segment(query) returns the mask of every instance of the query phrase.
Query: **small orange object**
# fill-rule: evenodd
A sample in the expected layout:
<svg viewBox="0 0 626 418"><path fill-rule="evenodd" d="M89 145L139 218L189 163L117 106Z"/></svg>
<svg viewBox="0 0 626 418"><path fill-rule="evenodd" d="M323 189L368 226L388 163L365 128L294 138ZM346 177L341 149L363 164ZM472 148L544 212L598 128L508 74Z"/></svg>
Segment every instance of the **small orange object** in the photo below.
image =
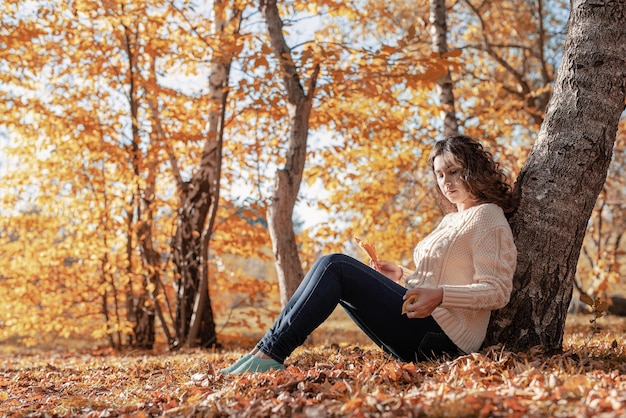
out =
<svg viewBox="0 0 626 418"><path fill-rule="evenodd" d="M401 314L406 314L407 312L407 306L410 304L417 302L419 299L418 295L412 295L405 300L402 306L402 309Z"/></svg>
<svg viewBox="0 0 626 418"><path fill-rule="evenodd" d="M378 260L377 254L374 245L370 243L367 241L362 240L355 236L354 238L357 243L360 247L362 249L363 249L370 258L372 261L377 262Z"/></svg>

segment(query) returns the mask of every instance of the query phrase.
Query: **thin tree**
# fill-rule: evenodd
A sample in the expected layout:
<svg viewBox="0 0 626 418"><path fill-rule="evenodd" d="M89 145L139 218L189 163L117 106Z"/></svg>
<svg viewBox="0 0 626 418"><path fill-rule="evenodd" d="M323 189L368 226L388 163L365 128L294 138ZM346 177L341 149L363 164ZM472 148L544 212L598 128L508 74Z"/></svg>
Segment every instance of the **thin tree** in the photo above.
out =
<svg viewBox="0 0 626 418"><path fill-rule="evenodd" d="M290 133L285 164L282 169L277 169L272 199L267 211L269 229L279 282L281 303L285 305L303 278L303 272L294 231L293 212L300 187L306 158L309 118L312 108L319 67L316 65L309 79L308 92L304 89L289 47L286 42L282 31L283 23L279 15L276 0L261 0L260 6L266 20L271 46L280 66L282 78L286 89L290 122Z"/></svg>
<svg viewBox="0 0 626 418"><path fill-rule="evenodd" d="M228 37L227 29L233 26L235 31L239 31L240 11L235 8L229 19L227 1L216 1L213 5L213 33L224 41L221 51L214 53L211 64L209 80L211 106L209 110L208 132L198 169L188 182L184 182L178 172L179 200L177 227L172 244L174 261L178 276L177 283L176 332L179 343L190 346L211 346L217 344L217 336L211 302L208 292L208 249L216 212L218 208L225 113L229 79L233 52L227 41Z"/></svg>
<svg viewBox="0 0 626 418"><path fill-rule="evenodd" d="M433 51L441 57L448 53L447 32L448 34L447 23L447 12L445 0L430 0L430 14L431 32ZM443 130L444 136L449 136L458 134L458 123L455 112L455 104L452 78L449 68L445 76L437 81L437 86L442 108Z"/></svg>

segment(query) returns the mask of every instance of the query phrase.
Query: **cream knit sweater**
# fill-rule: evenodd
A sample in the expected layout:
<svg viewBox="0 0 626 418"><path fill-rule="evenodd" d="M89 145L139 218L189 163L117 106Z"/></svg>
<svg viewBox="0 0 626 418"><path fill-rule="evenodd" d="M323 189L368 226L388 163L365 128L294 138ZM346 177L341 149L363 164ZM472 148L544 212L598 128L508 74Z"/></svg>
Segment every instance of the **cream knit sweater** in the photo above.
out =
<svg viewBox="0 0 626 418"><path fill-rule="evenodd" d="M432 316L450 339L462 350L467 353L478 351L486 335L491 310L502 308L508 303L512 288L512 280L516 265L517 252L510 227L500 207L490 202L472 207L464 211L452 213L445 216L435 230L417 245L414 251L415 271L404 268L407 287L443 288L443 299L441 305L433 311Z"/></svg>

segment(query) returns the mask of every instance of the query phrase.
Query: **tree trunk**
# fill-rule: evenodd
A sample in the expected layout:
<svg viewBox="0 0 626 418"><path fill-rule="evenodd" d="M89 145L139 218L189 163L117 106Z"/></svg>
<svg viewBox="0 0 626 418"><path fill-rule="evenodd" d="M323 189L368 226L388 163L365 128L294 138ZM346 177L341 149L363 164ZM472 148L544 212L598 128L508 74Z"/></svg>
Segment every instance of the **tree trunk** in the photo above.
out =
<svg viewBox="0 0 626 418"><path fill-rule="evenodd" d="M147 267L143 269L147 272L147 280L144 284L145 291L140 301L141 305L148 307L147 313L142 319L141 329L148 328L154 333L154 318L158 317L169 346L173 348L176 344L176 339L172 335L160 304L158 296L160 291L163 287L161 277L163 269L160 253L154 248L153 231L155 212L156 208L154 203L156 183L157 160L153 157L147 164L148 173L146 188L142 197L145 217L143 221L138 223L137 230L137 239L141 249L142 260ZM151 112L153 129L151 129L150 137L151 147L155 150L159 150L162 144L167 143L159 118L157 107L149 92L146 92L146 101ZM156 60L152 56L149 79L150 85L157 85L156 76ZM169 306L166 292L161 293ZM148 283L152 284L152 290L148 291Z"/></svg>
<svg viewBox="0 0 626 418"><path fill-rule="evenodd" d="M208 267L207 244L211 232L207 226L208 213L214 212L218 203L219 176L221 163L221 130L222 119L216 120L212 117L215 112L222 114L221 107L225 104L226 96L225 88L228 82L228 68L218 73L212 72L211 81L212 97L223 95L220 99L218 109L211 108L209 134L201 159L200 167L188 183L181 183L177 228L174 239L173 254L178 275L177 284L177 298L175 323L177 339L180 345L195 346L199 345L203 347L217 345L217 336L211 303L208 293L208 275L205 274ZM218 84L224 87L214 89ZM219 73L222 77L213 76Z"/></svg>
<svg viewBox="0 0 626 418"><path fill-rule="evenodd" d="M486 344L503 343L510 348L523 350L539 344L547 349L561 349L565 320L572 293L573 281L585 231L595 203L604 183L611 158L619 120L626 98L626 4L622 2L600 2L592 0L576 0L572 2L563 59L552 96L535 145L516 182L516 187L521 193L521 205L511 219L511 224L518 248L518 262L511 301L508 306L493 315Z"/></svg>
<svg viewBox="0 0 626 418"><path fill-rule="evenodd" d="M135 299L133 308L135 316L133 347L152 349L155 341L155 316L158 314L162 322L166 337L171 347L173 342L166 324L164 323L156 295L159 288L161 270L160 255L154 248L152 231L154 223L155 169L154 163L149 163L148 168L148 176L142 200L144 210L139 212L143 214L144 219L138 221L136 230L137 240L140 248L144 266L142 270L144 275L140 292ZM148 284L153 284L153 290L151 295Z"/></svg>
<svg viewBox="0 0 626 418"><path fill-rule="evenodd" d="M154 310L148 296L147 286L148 280L144 277L140 277L141 285L137 293L133 288L133 282L129 282L127 297L127 317L133 324L133 334L127 336L128 345L138 348L147 349L152 349L155 340L154 323ZM139 133L138 111L139 107L139 95L137 87L137 33L132 31L127 25L123 24L124 30L124 43L129 63L129 101L131 116L131 122L132 141L129 148L130 160L132 164L134 173L137 179L141 177L144 166L143 155L139 145L141 141ZM135 222L146 230L151 231L151 210L149 200L140 198L141 186L137 185L134 190L133 203L129 212L129 229L127 246L128 266L129 273L133 278L133 255L134 251L133 238L133 227ZM157 266L152 265L150 270L157 271ZM145 194L151 194L150 184ZM140 237L139 237L140 244L146 242ZM149 221L142 219L144 215L148 217ZM136 214L136 218L133 223L133 215Z"/></svg>
<svg viewBox="0 0 626 418"><path fill-rule="evenodd" d="M180 205L178 211L177 227L173 243L173 258L177 272L177 299L175 324L177 337L179 344L209 346L217 343L217 339L211 306L210 302L202 306L195 307L195 301L201 286L202 265L205 261L203 255L203 242L202 238L209 209L213 201L209 192L211 180L203 177L208 174L208 170L202 168L185 186L180 194ZM189 341L188 337L192 316L198 316L202 323L198 332L199 341Z"/></svg>
<svg viewBox="0 0 626 418"><path fill-rule="evenodd" d="M445 77L437 81L438 91L442 108L443 130L444 136L458 135L458 123L455 112L455 103L453 91L453 85L450 71L448 70ZM447 12L445 0L430 0L430 17L433 51L441 57L448 52L447 37L447 24L446 20Z"/></svg>
<svg viewBox="0 0 626 418"><path fill-rule="evenodd" d="M278 60L287 92L290 120L290 135L285 167L277 170L273 195L267 212L269 229L279 283L281 303L283 307L296 290L304 275L298 253L293 223L293 211L300 186L306 158L309 118L312 106L319 66L315 68L310 80L308 96L302 86L289 48L286 43L282 30L283 23L279 15L275 0L261 0L261 9L265 16L272 49Z"/></svg>
<svg viewBox="0 0 626 418"><path fill-rule="evenodd" d="M179 217L174 242L174 259L179 276L177 290L176 326L179 343L192 347L199 345L203 347L217 345L217 336L211 302L208 292L208 247L213 228L213 223L219 200L224 120L232 53L216 53L212 61L210 79L209 77L211 105L209 112L208 135L201 159L199 169L188 183L184 184L179 179L180 191ZM227 8L225 1L215 1L213 5L214 17L213 31L217 36L225 34L229 22L226 18ZM232 18L237 31L241 11L235 10ZM225 39L231 35L226 34Z"/></svg>

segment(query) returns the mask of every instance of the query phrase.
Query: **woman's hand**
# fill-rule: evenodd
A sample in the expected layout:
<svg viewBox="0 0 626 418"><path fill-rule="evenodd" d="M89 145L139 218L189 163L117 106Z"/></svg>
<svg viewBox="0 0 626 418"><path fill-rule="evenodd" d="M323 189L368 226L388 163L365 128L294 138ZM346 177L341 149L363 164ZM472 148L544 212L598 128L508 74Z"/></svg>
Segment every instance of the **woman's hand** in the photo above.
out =
<svg viewBox="0 0 626 418"><path fill-rule="evenodd" d="M403 273L401 268L392 262L379 260L380 261L371 261L370 266L390 279L396 282L400 280Z"/></svg>
<svg viewBox="0 0 626 418"><path fill-rule="evenodd" d="M428 288L416 288L407 290L403 300L416 297L417 299L407 305L406 310L407 317L412 318L424 318L429 316L441 303L443 299L443 288L438 288L434 289Z"/></svg>

